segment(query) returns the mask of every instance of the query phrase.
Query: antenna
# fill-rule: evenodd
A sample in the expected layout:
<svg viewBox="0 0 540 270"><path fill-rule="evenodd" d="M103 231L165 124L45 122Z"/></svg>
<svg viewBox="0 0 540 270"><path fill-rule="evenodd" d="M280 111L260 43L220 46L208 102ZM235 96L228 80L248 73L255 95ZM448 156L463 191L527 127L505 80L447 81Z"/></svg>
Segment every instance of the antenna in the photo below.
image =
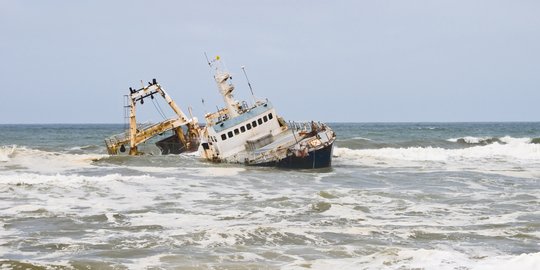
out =
<svg viewBox="0 0 540 270"><path fill-rule="evenodd" d="M205 117L207 113L208 113L206 109L205 102L204 98L201 98L202 105L205 112Z"/></svg>
<svg viewBox="0 0 540 270"><path fill-rule="evenodd" d="M191 106L189 106L188 109L189 115L190 113L190 118L193 119L193 114Z"/></svg>
<svg viewBox="0 0 540 270"><path fill-rule="evenodd" d="M211 66L211 64L209 60L206 52L204 52L205 57L209 66Z"/></svg>
<svg viewBox="0 0 540 270"><path fill-rule="evenodd" d="M251 92L252 98L253 96L254 103L256 103L256 99L254 95L252 87L248 78L247 74L245 70L245 66L243 66L241 67L245 76L249 87Z"/></svg>

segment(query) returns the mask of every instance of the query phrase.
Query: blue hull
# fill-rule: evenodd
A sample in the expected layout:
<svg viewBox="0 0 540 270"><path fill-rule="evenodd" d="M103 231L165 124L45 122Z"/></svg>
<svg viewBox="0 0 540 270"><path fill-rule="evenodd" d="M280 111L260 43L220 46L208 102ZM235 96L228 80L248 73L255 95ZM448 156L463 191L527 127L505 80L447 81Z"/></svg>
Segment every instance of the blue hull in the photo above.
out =
<svg viewBox="0 0 540 270"><path fill-rule="evenodd" d="M307 169L311 169L324 168L331 167L333 150L333 143L329 145L317 150L309 152L305 157L298 157L294 155L291 155L281 160L277 161L270 162L258 164L250 164L256 166L281 167L280 168Z"/></svg>

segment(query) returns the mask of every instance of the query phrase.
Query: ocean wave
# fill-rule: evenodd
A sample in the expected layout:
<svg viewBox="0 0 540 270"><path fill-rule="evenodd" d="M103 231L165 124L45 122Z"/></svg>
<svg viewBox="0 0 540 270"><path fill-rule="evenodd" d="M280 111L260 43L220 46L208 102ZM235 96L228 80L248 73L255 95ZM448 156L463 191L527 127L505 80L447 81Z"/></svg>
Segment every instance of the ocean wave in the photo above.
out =
<svg viewBox="0 0 540 270"><path fill-rule="evenodd" d="M481 145L485 145L497 142L500 143L502 142L499 138L495 137L477 137L467 136L465 137L448 139L447 141L452 142L466 144L471 144L476 145L480 144Z"/></svg>
<svg viewBox="0 0 540 270"><path fill-rule="evenodd" d="M454 149L448 149L437 147L419 147L368 149L355 149L336 147L334 151L334 155L338 164L395 167L404 167L415 166L452 169L461 169L468 168L476 170L501 171L516 171L516 168L523 171L537 171L540 166L540 144L530 144L531 140L527 138L515 138L505 137L500 139L504 144L496 143L485 145L477 145L466 148Z"/></svg>
<svg viewBox="0 0 540 270"><path fill-rule="evenodd" d="M496 143L504 144L521 143L533 143L535 139L529 138L517 138L508 136L500 137L484 137L464 136L466 137L451 138L446 141L457 143L475 145L486 145Z"/></svg>
<svg viewBox="0 0 540 270"><path fill-rule="evenodd" d="M71 153L53 152L34 149L21 146L13 146L9 147L3 146L0 149L0 159L2 166L7 166L21 170L27 170L46 173L55 173L67 170L84 168L92 166L92 162L99 159L108 156L101 154L77 154Z"/></svg>
<svg viewBox="0 0 540 270"><path fill-rule="evenodd" d="M40 184L57 185L67 187L71 185L78 186L82 183L87 183L110 182L118 180L121 181L132 181L140 179L147 180L149 176L124 176L118 173L103 175L105 176L87 176L76 174L61 174L47 175L36 173L11 173L9 174L0 174L0 184L9 185L17 185L21 186L26 185L36 185Z"/></svg>
<svg viewBox="0 0 540 270"><path fill-rule="evenodd" d="M496 270L509 269L521 269L528 270L537 269L540 264L540 253L534 253L514 255L502 255L490 254L486 255L470 249L469 253L454 250L436 249L408 249L390 248L379 252L353 258L327 259L316 259L312 261L296 261L283 268L286 269L305 269L306 264L310 265L309 269L472 269L477 270L492 269Z"/></svg>
<svg viewBox="0 0 540 270"><path fill-rule="evenodd" d="M11 145L13 146L0 146L0 162L5 162L9 161L13 154L17 146L15 145Z"/></svg>
<svg viewBox="0 0 540 270"><path fill-rule="evenodd" d="M357 140L364 141L373 141L373 140L368 138L357 136L358 137L346 138L348 139L343 139L343 141Z"/></svg>

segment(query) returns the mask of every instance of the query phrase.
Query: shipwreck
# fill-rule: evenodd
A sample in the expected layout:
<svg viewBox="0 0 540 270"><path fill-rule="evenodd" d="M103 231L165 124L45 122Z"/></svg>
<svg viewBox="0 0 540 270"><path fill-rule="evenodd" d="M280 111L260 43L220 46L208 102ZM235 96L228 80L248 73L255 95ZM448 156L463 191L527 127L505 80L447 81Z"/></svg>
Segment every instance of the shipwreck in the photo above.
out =
<svg viewBox="0 0 540 270"><path fill-rule="evenodd" d="M269 166L306 169L331 167L332 155L336 134L328 125L318 122L301 123L287 122L281 117L268 99L256 100L254 95L254 104L248 105L246 101L240 102L235 99L233 93L235 89L230 73L223 68L220 57L207 62L214 72L214 78L225 105L214 112L205 114L205 125L200 125L196 117L188 117L154 79L148 85L138 89L130 88L127 108L129 112L129 126L125 132L105 139L109 155L121 154L140 155L137 146L164 132L173 131L172 135L156 142L162 154L179 154L185 152L197 152L201 159L213 162L235 163L253 166ZM154 124L142 126L136 122L136 103L144 104L144 99L156 97L163 97L175 113L175 117ZM248 84L252 92L251 85L248 79Z"/></svg>

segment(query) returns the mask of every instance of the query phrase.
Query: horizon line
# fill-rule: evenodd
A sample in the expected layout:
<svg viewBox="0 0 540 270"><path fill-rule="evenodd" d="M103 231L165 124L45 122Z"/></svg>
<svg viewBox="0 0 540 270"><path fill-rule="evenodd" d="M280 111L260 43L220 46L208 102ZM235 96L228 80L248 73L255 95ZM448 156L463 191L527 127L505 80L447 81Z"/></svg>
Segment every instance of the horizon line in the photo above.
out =
<svg viewBox="0 0 540 270"><path fill-rule="evenodd" d="M512 121L361 121L357 122L347 121L314 121L317 122L321 122L331 124L425 124L434 124L457 123L540 123L540 120L533 121L527 120L514 120ZM127 123L117 123L95 122L89 122L85 123L81 122L48 122L44 123L0 123L0 125L124 125ZM311 122L309 121L294 121L297 122Z"/></svg>

